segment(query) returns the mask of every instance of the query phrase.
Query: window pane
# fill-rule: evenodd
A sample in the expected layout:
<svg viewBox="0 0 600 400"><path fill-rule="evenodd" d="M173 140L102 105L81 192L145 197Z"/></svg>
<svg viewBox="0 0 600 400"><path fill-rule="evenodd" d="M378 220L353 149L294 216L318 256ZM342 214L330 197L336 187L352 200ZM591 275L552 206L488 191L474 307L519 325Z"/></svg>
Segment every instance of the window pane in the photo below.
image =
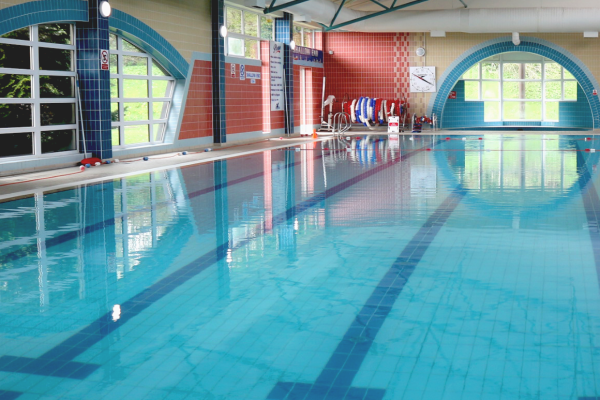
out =
<svg viewBox="0 0 600 400"><path fill-rule="evenodd" d="M267 40L272 40L273 38L273 21L270 17L261 16L261 25L260 29L261 29L260 35L261 33L261 38Z"/></svg>
<svg viewBox="0 0 600 400"><path fill-rule="evenodd" d="M117 98L119 97L118 88L118 79L114 78L112 79L110 79L110 86L111 94L111 98Z"/></svg>
<svg viewBox="0 0 600 400"><path fill-rule="evenodd" d="M144 57L130 56L123 56L123 74L128 75L148 75L148 58Z"/></svg>
<svg viewBox="0 0 600 400"><path fill-rule="evenodd" d="M258 37L258 15L249 12L245 12L244 15L244 34L250 36Z"/></svg>
<svg viewBox="0 0 600 400"><path fill-rule="evenodd" d="M145 103L133 103L123 103L124 110L124 121L143 121L149 119L148 108L148 103L144 102Z"/></svg>
<svg viewBox="0 0 600 400"><path fill-rule="evenodd" d="M482 81L482 94L483 100L500 100L500 82L488 82L484 81L483 83Z"/></svg>
<svg viewBox="0 0 600 400"><path fill-rule="evenodd" d="M25 27L14 31L12 31L1 36L3 38L13 39L18 40L30 40L30 29L29 27Z"/></svg>
<svg viewBox="0 0 600 400"><path fill-rule="evenodd" d="M120 138L119 127L115 127L111 129L111 133L112 145L115 146L119 146L120 144Z"/></svg>
<svg viewBox="0 0 600 400"><path fill-rule="evenodd" d="M170 97L170 84L169 86L170 81L164 80L153 80L152 83L152 93L153 97Z"/></svg>
<svg viewBox="0 0 600 400"><path fill-rule="evenodd" d="M520 99L522 95L520 90L521 86L521 82L504 82L503 85L503 95L504 99Z"/></svg>
<svg viewBox="0 0 600 400"><path fill-rule="evenodd" d="M28 127L32 126L32 104L0 104L0 128Z"/></svg>
<svg viewBox="0 0 600 400"><path fill-rule="evenodd" d="M117 36L114 34L110 34L109 37L109 49L112 50L117 50Z"/></svg>
<svg viewBox="0 0 600 400"><path fill-rule="evenodd" d="M259 57L259 52L258 48L259 42L258 40L251 40L247 39L246 41L245 39L245 57L254 59L258 59Z"/></svg>
<svg viewBox="0 0 600 400"><path fill-rule="evenodd" d="M31 69L31 54L29 46L23 46L4 44L0 44L0 68L29 69Z"/></svg>
<svg viewBox="0 0 600 400"><path fill-rule="evenodd" d="M241 24L242 14L241 10L239 10L227 7L226 11L227 29L229 33L237 33L242 34Z"/></svg>
<svg viewBox="0 0 600 400"><path fill-rule="evenodd" d="M124 39L122 39L122 49L123 51L134 52L144 53L144 51L130 42Z"/></svg>
<svg viewBox="0 0 600 400"><path fill-rule="evenodd" d="M542 86L541 82L525 82L525 99L532 100L538 100L542 98Z"/></svg>
<svg viewBox="0 0 600 400"><path fill-rule="evenodd" d="M313 47L312 38L312 31L307 29L304 29L303 40L304 46L307 47Z"/></svg>
<svg viewBox="0 0 600 400"><path fill-rule="evenodd" d="M541 120L542 118L542 103L540 102L526 102L525 105L525 119L528 120Z"/></svg>
<svg viewBox="0 0 600 400"><path fill-rule="evenodd" d="M157 62L153 60L152 63L152 75L155 76L169 76L169 74L164 70L162 66L160 66Z"/></svg>
<svg viewBox="0 0 600 400"><path fill-rule="evenodd" d="M122 127L125 129L124 133L125 139L124 137L125 145L141 143L145 143L149 142L149 125L136 125L134 126L128 126Z"/></svg>
<svg viewBox="0 0 600 400"><path fill-rule="evenodd" d="M71 124L75 123L75 103L50 103L46 104L40 104L41 122L42 126L54 125Z"/></svg>
<svg viewBox="0 0 600 400"><path fill-rule="evenodd" d="M472 67L463 75L463 79L479 79L479 64L477 64Z"/></svg>
<svg viewBox="0 0 600 400"><path fill-rule="evenodd" d="M72 51L68 50L64 50L45 48L41 47L39 50L39 65L41 70L67 71L71 71Z"/></svg>
<svg viewBox="0 0 600 400"><path fill-rule="evenodd" d="M570 72L565 69L564 70L564 79L575 79L575 78Z"/></svg>
<svg viewBox="0 0 600 400"><path fill-rule="evenodd" d="M72 44L71 35L71 24L43 24L38 26L38 33L39 41L42 42L60 44Z"/></svg>
<svg viewBox="0 0 600 400"><path fill-rule="evenodd" d="M500 64L498 63L482 63L482 78L485 79L500 79Z"/></svg>
<svg viewBox="0 0 600 400"><path fill-rule="evenodd" d="M559 121L559 102L546 102L545 105L545 115L544 119L547 121Z"/></svg>
<svg viewBox="0 0 600 400"><path fill-rule="evenodd" d="M518 120L522 119L522 112L521 108L522 102L504 102L503 105L504 117L503 115L504 120Z"/></svg>
<svg viewBox="0 0 600 400"><path fill-rule="evenodd" d="M522 79L524 76L521 75L522 67L521 69L522 64L512 63L504 63L503 66L503 78L506 79Z"/></svg>
<svg viewBox="0 0 600 400"><path fill-rule="evenodd" d="M479 100L479 82L473 81L465 81L465 100Z"/></svg>
<svg viewBox="0 0 600 400"><path fill-rule="evenodd" d="M302 40L302 36L301 32L302 28L298 26L294 26L293 33L293 39L296 44L296 45L303 46Z"/></svg>
<svg viewBox="0 0 600 400"><path fill-rule="evenodd" d="M31 155L33 152L33 133L15 133L13 134L4 134L0 135L0 143L3 143L0 147L0 157L5 157L27 155Z"/></svg>
<svg viewBox="0 0 600 400"><path fill-rule="evenodd" d="M46 76L42 75L40 78L40 98L75 98L74 91L75 82L73 77L53 76Z"/></svg>
<svg viewBox="0 0 600 400"><path fill-rule="evenodd" d="M153 118L156 119L162 119L166 118L167 106L168 103L164 102L154 102L153 105Z"/></svg>
<svg viewBox="0 0 600 400"><path fill-rule="evenodd" d="M230 37L228 39L228 54L230 55L243 56L244 54L244 41L241 39Z"/></svg>
<svg viewBox="0 0 600 400"><path fill-rule="evenodd" d="M31 98L31 76L27 75L5 74L0 74L0 98Z"/></svg>
<svg viewBox="0 0 600 400"><path fill-rule="evenodd" d="M162 142L163 138L165 124L155 124L154 123L153 128L154 141L158 142Z"/></svg>
<svg viewBox="0 0 600 400"><path fill-rule="evenodd" d="M562 79L562 67L557 63L545 63L545 79L549 80L554 79Z"/></svg>
<svg viewBox="0 0 600 400"><path fill-rule="evenodd" d="M546 82L545 85L545 99L560 100L562 99L562 89L561 82Z"/></svg>
<svg viewBox="0 0 600 400"><path fill-rule="evenodd" d="M41 132L41 139L42 153L49 153L67 151L72 150L76 150L76 137L75 130L59 130L57 131L47 131Z"/></svg>
<svg viewBox="0 0 600 400"><path fill-rule="evenodd" d="M114 102L112 103L111 104L111 121L114 122L118 122L119 120L119 103Z"/></svg>
<svg viewBox="0 0 600 400"><path fill-rule="evenodd" d="M525 79L532 80L538 80L542 79L542 73L541 69L542 64L538 63L527 63L525 68Z"/></svg>
<svg viewBox="0 0 600 400"><path fill-rule="evenodd" d="M564 99L567 100L577 100L577 89L578 83L575 81L565 81L564 84Z"/></svg>
<svg viewBox="0 0 600 400"><path fill-rule="evenodd" d="M123 79L123 98L148 98L148 80L136 79Z"/></svg>
<svg viewBox="0 0 600 400"><path fill-rule="evenodd" d="M110 54L110 73L113 74L117 74L118 72L118 55L116 54Z"/></svg>
<svg viewBox="0 0 600 400"><path fill-rule="evenodd" d="M501 102L485 102L484 105L484 119L486 122L491 121L498 121L501 119L500 106Z"/></svg>

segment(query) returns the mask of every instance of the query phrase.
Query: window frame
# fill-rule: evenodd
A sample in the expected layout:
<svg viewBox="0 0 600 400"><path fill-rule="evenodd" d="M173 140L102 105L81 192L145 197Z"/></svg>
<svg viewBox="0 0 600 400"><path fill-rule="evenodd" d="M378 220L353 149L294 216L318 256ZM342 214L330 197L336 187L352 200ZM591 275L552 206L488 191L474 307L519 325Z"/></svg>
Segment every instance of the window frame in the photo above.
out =
<svg viewBox="0 0 600 400"><path fill-rule="evenodd" d="M471 102L475 101L484 102L500 102L500 119L496 120L485 120L485 122L558 122L560 120L546 119L546 102L577 102L579 99L565 99L565 82L574 82L578 83L575 78L565 78L565 68L557 62L542 57L538 60L524 61L517 61L505 60L502 54L498 60L483 60L477 63L479 78L476 79L461 77L464 82L479 82L479 88L478 99L465 99L465 102ZM511 102L537 102L542 104L541 111L542 115L541 119L504 119L504 112L505 104ZM540 83L542 88L541 95L541 99L504 99L504 82L513 82L524 83L531 82ZM504 79L504 64L541 64L541 79ZM496 100L483 99L483 82L499 82L500 86L500 98ZM499 79L484 79L482 73L482 63L500 63ZM561 99L546 99L546 82L561 82ZM546 79L546 64L558 64L561 68L561 79ZM474 67L472 66L468 71Z"/></svg>
<svg viewBox="0 0 600 400"><path fill-rule="evenodd" d="M39 41L39 25L49 25L53 23L29 25L29 40L10 39L0 37L0 43L14 45L29 46L31 64L29 69L0 68L0 74L30 75L31 79L31 98L0 98L0 104L31 104L32 110L32 127L0 128L0 140L4 134L32 133L32 154L0 157L0 162L20 160L43 157L52 157L70 155L79 153L79 109L77 99L77 90L76 85L77 71L76 31L74 24L65 22L70 28L71 44L58 44ZM41 98L40 93L40 76L48 76L71 77L73 81L73 97L63 98ZM62 130L75 130L75 149L57 152L42 153L42 133L50 131L59 131ZM71 51L71 71L40 70L39 48L47 48ZM74 108L74 123L70 124L50 125L41 125L41 108L42 104L72 104Z"/></svg>
<svg viewBox="0 0 600 400"><path fill-rule="evenodd" d="M301 43L297 43L295 44L303 47L306 47L315 48L314 43L315 45L315 29L313 28L306 27L303 25L298 24L294 23L294 27L296 27L301 28L300 32L301 38ZM305 35L305 31L308 31L311 37L312 42L313 46L308 46L305 42L304 44Z"/></svg>
<svg viewBox="0 0 600 400"><path fill-rule="evenodd" d="M260 60L260 42L267 40L274 40L274 35L275 31L274 22L272 24L272 31L271 38L269 39L262 38L261 31L261 17L269 17L274 18L270 15L267 15L247 10L243 8L234 6L227 4L224 11L224 22L227 27L227 9L233 9L241 12L241 32L243 33L228 32L227 37L225 39L225 54L230 57L240 58L241 59ZM256 15L258 19L257 36L247 35L245 33L245 16L247 13ZM243 41L243 56L229 53L229 39L231 38L238 39ZM246 40L256 40L258 43L257 54L257 58L246 57Z"/></svg>
<svg viewBox="0 0 600 400"><path fill-rule="evenodd" d="M119 135L119 144L112 144L113 149L121 149L135 147L156 145L164 143L165 136L168 119L173 100L174 89L176 83L176 79L170 75L166 76L156 76L152 75L152 63L155 62L168 74L167 70L151 55L143 51L139 52L123 50L123 40L128 40L112 32L110 34L116 36L117 49L109 49L110 55L117 55L117 73L110 73L110 79L117 79L118 89L118 97L111 97L111 109L113 104L118 103L119 121L112 121L112 110L111 113L111 138L113 129L117 128ZM146 75L132 75L123 73L123 56L129 56L142 57L146 59L148 71ZM137 121L124 121L124 103L148 103L148 119ZM148 97L140 97L136 98L124 97L124 79L131 80L139 80L148 82ZM125 128L129 126L143 126L148 124L150 140L147 142L125 144ZM167 97L153 97L153 81L167 81ZM154 103L163 103L163 109L161 113L165 117L154 119L153 107ZM154 132L154 127L157 123L161 127L157 136Z"/></svg>

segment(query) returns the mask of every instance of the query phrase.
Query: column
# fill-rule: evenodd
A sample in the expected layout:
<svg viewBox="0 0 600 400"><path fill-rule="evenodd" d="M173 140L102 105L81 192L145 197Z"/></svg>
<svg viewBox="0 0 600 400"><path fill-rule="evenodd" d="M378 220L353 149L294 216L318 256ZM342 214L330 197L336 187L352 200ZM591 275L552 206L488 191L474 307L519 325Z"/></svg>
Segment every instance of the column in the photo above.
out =
<svg viewBox="0 0 600 400"><path fill-rule="evenodd" d="M213 96L212 100L213 114L213 143L220 144L226 143L226 117L225 94L225 56L224 51L225 43L225 39L220 35L219 30L224 23L224 0L211 0L212 41L212 86Z"/></svg>

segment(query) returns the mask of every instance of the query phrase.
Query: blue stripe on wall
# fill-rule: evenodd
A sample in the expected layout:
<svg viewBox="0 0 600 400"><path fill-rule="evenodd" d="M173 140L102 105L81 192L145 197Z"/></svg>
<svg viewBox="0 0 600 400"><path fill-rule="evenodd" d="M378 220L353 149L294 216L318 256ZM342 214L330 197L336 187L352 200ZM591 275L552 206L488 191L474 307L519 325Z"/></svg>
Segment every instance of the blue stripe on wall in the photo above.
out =
<svg viewBox="0 0 600 400"><path fill-rule="evenodd" d="M84 22L88 21L88 2L79 0L45 0L43 1L33 1L5 8L0 10L0 35L28 26L38 24L59 21L63 21Z"/></svg>

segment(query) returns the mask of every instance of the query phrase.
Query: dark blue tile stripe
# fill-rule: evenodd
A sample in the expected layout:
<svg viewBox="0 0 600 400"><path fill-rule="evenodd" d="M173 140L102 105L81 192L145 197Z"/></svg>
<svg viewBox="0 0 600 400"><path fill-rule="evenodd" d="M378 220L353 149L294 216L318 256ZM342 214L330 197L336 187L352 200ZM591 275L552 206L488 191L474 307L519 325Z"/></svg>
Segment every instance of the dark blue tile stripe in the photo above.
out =
<svg viewBox="0 0 600 400"><path fill-rule="evenodd" d="M112 312L108 312L78 332L45 353L37 359L4 356L0 358L0 371L11 372L24 372L33 374L54 376L56 364L51 363L60 362L61 368L66 363L84 352L112 332L175 289L225 257L230 244L226 243L212 250L144 290L121 305L121 319L112 322ZM342 190L352 186L377 173L393 166L411 157L420 150L415 150L385 164L376 167L329 189L279 214L273 218L273 227L284 222ZM68 377L78 379L84 379L98 367L90 363L88 368L81 368L76 375L72 374ZM32 359L39 363L46 361L41 368L29 367L25 370L23 365L29 365ZM239 242L236 248L242 247L253 239L249 238Z"/></svg>
<svg viewBox="0 0 600 400"><path fill-rule="evenodd" d="M350 389L355 390L360 388L351 388L351 384L379 331L393 306L416 267L442 227L467 192L461 187L457 187L442 203L428 219L405 247L376 287L350 326L323 370L313 385L284 382L278 383L267 398L272 400L293 399L346 399L354 398L354 394L349 397ZM363 389L372 392L366 399L381 399L386 391L379 389Z"/></svg>
<svg viewBox="0 0 600 400"><path fill-rule="evenodd" d="M13 400L18 398L22 393L20 392L10 391L4 390L0 390L0 400Z"/></svg>
<svg viewBox="0 0 600 400"><path fill-rule="evenodd" d="M46 239L45 244L46 248L50 248L91 233L115 225L115 218L110 218L85 227L79 230L64 233L51 238ZM247 176L232 180L223 184L219 184L196 191L187 194L187 199L192 199L199 196L211 193L218 190L264 176L264 170ZM36 243L19 247L18 249L0 256L0 265L15 261L38 252L38 245ZM151 207L137 210L126 213L125 215L133 215L138 213L147 212L152 209L174 203L171 201L167 201L152 205ZM299 161L292 164L287 164L280 168L289 168L298 166L302 163ZM323 155L319 155L314 158L319 159Z"/></svg>

